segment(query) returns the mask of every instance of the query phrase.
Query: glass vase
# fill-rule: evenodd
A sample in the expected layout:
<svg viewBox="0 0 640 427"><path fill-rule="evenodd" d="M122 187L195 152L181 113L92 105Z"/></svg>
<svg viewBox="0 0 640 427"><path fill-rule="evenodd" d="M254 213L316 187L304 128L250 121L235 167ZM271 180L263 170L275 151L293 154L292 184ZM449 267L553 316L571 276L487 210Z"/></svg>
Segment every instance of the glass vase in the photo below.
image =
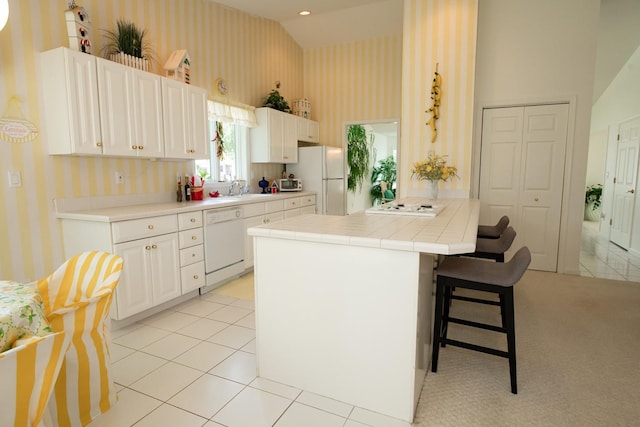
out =
<svg viewBox="0 0 640 427"><path fill-rule="evenodd" d="M438 194L438 186L439 182L436 180L428 180L427 183L427 198L434 201L437 200Z"/></svg>

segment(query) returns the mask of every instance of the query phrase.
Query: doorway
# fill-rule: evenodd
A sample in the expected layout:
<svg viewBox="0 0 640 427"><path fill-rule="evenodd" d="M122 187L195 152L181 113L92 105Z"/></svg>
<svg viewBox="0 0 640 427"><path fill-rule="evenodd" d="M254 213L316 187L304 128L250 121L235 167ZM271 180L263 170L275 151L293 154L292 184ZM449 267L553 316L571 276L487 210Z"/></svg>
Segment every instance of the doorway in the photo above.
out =
<svg viewBox="0 0 640 427"><path fill-rule="evenodd" d="M495 223L503 215L507 215L518 234L512 248L528 246L532 254L531 269L556 272L557 268L566 145L567 139L569 104L551 104L497 108L483 109L480 163L480 175L479 198L481 203L480 223L485 224Z"/></svg>
<svg viewBox="0 0 640 427"><path fill-rule="evenodd" d="M345 124L344 141L345 157L348 158L348 142L347 138L349 127L354 126L362 126L370 143L370 165L361 186L359 186L353 191L347 191L347 206L346 213L350 214L364 210L379 202L373 194L379 186L379 178L372 181L371 176L373 171L381 168L381 163L387 161L387 165L391 162L387 159L391 158L394 165L397 165L399 140L399 120L382 120L380 121L369 121L353 122ZM388 183L388 187L394 192L396 183ZM347 165L347 173L349 172Z"/></svg>

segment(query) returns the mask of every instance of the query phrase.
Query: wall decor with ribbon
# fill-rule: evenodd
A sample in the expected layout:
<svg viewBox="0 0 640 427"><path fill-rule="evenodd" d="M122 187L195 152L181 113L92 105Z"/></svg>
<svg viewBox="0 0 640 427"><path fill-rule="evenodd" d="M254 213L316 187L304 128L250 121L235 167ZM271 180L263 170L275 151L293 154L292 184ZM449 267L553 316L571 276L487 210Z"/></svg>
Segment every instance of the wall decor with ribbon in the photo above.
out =
<svg viewBox="0 0 640 427"><path fill-rule="evenodd" d="M0 118L0 139L13 143L24 143L32 141L38 136L39 131L35 125L25 118L20 107L21 100L16 96L12 96L8 101L5 110Z"/></svg>

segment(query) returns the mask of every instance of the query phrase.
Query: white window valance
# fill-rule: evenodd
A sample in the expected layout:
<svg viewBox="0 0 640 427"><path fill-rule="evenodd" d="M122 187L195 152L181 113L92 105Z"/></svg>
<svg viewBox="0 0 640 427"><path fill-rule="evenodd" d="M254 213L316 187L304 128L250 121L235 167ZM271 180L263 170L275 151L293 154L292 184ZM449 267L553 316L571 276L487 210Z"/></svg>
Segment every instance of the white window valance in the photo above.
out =
<svg viewBox="0 0 640 427"><path fill-rule="evenodd" d="M246 105L221 103L221 102L208 100L208 111L209 119L212 120L222 122L232 122L232 123L248 127L257 127L257 121L255 115L255 107Z"/></svg>

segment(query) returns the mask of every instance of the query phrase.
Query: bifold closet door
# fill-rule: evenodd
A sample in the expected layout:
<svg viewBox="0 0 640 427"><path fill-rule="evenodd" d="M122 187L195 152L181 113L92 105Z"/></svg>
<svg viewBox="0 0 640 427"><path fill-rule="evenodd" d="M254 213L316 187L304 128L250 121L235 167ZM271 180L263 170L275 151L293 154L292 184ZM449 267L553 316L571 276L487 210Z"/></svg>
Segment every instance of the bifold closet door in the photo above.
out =
<svg viewBox="0 0 640 427"><path fill-rule="evenodd" d="M532 254L531 270L557 271L557 261L568 117L568 104L528 106L484 109L483 117L479 197L481 201L480 224L493 224L503 215L508 215L518 234L509 257L514 250L524 245L528 246Z"/></svg>

